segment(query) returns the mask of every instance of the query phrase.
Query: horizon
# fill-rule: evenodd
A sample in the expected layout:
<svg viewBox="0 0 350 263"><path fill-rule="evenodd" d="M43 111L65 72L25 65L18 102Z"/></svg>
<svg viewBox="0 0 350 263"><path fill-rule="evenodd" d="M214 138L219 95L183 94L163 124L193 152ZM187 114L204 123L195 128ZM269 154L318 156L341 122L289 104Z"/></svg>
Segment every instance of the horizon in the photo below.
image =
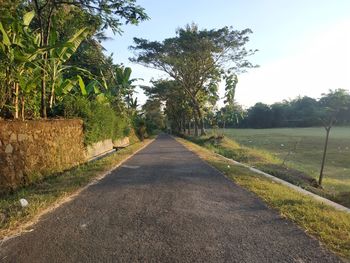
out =
<svg viewBox="0 0 350 263"><path fill-rule="evenodd" d="M350 20L346 10L350 10L350 2L340 0L330 3L326 1L294 1L290 3L268 0L263 2L255 0L252 5L242 1L231 2L222 0L217 2L216 6L224 6L228 7L220 10L221 15L212 19L212 3L208 0L202 1L200 6L191 1L179 1L175 3L163 3L142 0L137 3L145 9L146 13L150 16L150 20L142 22L137 26L127 25L122 28L124 33L120 36L107 31L107 35L114 39L103 42L107 55L113 53L114 62L131 67L133 71L132 78L143 78L137 85L149 85L151 79L163 78L168 77L164 73L130 62L128 58L133 55L129 48L133 43L133 37L139 37L151 40L161 41L166 38L174 36L176 28L182 27L189 23L196 22L201 29L212 29L227 26L233 26L238 30L249 28L253 29L247 48L260 50L249 61L260 66L249 70L245 73L238 76L239 80L237 87L235 100L245 107L249 107L258 102L269 104L295 98L299 96L307 96L317 99L324 93L339 88L349 90L350 73ZM142 104L146 101L146 97L138 87L136 97ZM224 90L222 84L219 88L220 98L223 97ZM221 99L217 104L220 108L224 104ZM270 16L265 17L268 11Z"/></svg>

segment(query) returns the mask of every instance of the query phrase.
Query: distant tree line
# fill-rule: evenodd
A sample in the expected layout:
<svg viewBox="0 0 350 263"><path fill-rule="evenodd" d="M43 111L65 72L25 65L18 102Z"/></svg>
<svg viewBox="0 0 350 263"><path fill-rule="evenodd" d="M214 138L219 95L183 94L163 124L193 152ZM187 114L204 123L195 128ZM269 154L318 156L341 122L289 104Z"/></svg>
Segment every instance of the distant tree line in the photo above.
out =
<svg viewBox="0 0 350 263"><path fill-rule="evenodd" d="M334 120L336 125L350 125L350 92L339 88L338 90L334 90L322 95L321 99L316 99L306 96L302 97L298 97L292 100L287 100L269 105L259 102L253 106L245 110L241 106L236 104L234 108L225 106L211 115L207 115L207 124L216 125L221 128L267 128L290 127L299 127L324 126L325 115L331 110L336 111L336 120ZM340 109L335 109L338 105Z"/></svg>

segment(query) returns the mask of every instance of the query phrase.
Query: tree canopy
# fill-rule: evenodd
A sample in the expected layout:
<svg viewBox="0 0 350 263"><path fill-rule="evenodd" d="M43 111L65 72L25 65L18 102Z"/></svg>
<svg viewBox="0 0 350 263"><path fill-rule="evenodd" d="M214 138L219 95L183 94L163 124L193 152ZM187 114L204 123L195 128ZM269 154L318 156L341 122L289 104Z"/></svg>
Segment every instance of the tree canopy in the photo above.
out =
<svg viewBox="0 0 350 263"><path fill-rule="evenodd" d="M138 38L134 38L135 45L130 48L136 53L131 61L153 68L160 70L168 74L171 79L177 82L178 87L182 89L185 95L183 99L188 100L192 107L195 121L195 127L200 126L201 134L205 133L204 128L203 115L206 104L212 102L214 98L217 98L217 87L221 80L226 80L229 85L227 85L227 91L230 96L232 101L234 93L230 92L229 89L234 89L236 81L236 74L254 66L246 58L255 53L255 50L247 50L245 46L249 40L248 35L253 32L249 29L239 31L227 26L220 29L206 30L200 30L197 25L193 24L177 30L175 37L168 38L160 42L147 40Z"/></svg>
<svg viewBox="0 0 350 263"><path fill-rule="evenodd" d="M104 139L125 136L133 128L143 130L145 126L141 124L145 118L140 112L137 101L134 96L134 80L131 76L133 69L113 63L112 56L105 55L102 42L105 38L104 30L109 28L115 33L122 33L122 24L127 23L136 24L148 18L143 8L137 4L135 0L109 0L105 1L93 0L35 0L31 1L21 0L1 0L0 11L0 118L13 119L31 119L51 117L62 117L69 118L78 117L84 119L85 139L88 144Z"/></svg>

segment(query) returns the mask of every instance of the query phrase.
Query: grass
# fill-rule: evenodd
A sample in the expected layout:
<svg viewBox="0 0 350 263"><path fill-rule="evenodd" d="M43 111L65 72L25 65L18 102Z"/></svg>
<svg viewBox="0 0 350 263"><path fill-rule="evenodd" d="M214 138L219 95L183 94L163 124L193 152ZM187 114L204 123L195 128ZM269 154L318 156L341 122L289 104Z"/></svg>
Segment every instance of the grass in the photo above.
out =
<svg viewBox="0 0 350 263"><path fill-rule="evenodd" d="M246 168L234 165L226 159L214 154L212 149L207 149L183 139L177 139L188 148L197 154L203 159L222 172L229 178L239 185L253 192L267 203L271 207L279 211L282 217L292 220L302 228L309 234L319 239L326 247L344 258L350 259L350 214L336 210L334 208L324 205L310 197L301 194L285 186L272 181L266 178L251 172Z"/></svg>
<svg viewBox="0 0 350 263"><path fill-rule="evenodd" d="M267 129L226 129L223 133L228 137L235 140L240 144L247 147L269 152L274 157L282 161L286 159L287 166L300 170L308 174L317 179L318 178L325 139L325 130L321 127L314 127L312 128L289 128ZM325 169L323 185L326 190L337 193L346 192L350 192L350 127L333 127L331 131Z"/></svg>
<svg viewBox="0 0 350 263"><path fill-rule="evenodd" d="M192 141L198 144L214 151L224 156L257 168L303 188L348 207L350 207L350 175L338 174L334 170L343 170L346 174L350 162L345 161L350 157L348 153L343 151L335 154L340 144L345 151L350 138L350 128L342 127L335 127L333 133L333 140L330 141L325 177L323 182L322 189L318 184L318 173L317 168L319 164L318 159L322 157L322 151L323 145L318 148L318 144L322 144L323 138L321 128L269 129L227 129L223 131L216 132L210 131L210 135L215 134L224 134L223 138L218 142L213 141L212 136L201 137L197 138L193 137L187 137ZM337 159L337 166L334 165L335 161L332 159Z"/></svg>
<svg viewBox="0 0 350 263"><path fill-rule="evenodd" d="M112 154L107 157L88 163L84 164L58 175L53 175L33 184L18 190L11 194L1 196L0 203L0 239L12 234L17 233L22 226L34 220L39 214L53 206L60 203L96 178L112 168L121 162L137 150L141 148L148 141L135 143L126 148L122 149L117 152ZM21 208L19 201L22 197L29 201L29 206L25 208Z"/></svg>

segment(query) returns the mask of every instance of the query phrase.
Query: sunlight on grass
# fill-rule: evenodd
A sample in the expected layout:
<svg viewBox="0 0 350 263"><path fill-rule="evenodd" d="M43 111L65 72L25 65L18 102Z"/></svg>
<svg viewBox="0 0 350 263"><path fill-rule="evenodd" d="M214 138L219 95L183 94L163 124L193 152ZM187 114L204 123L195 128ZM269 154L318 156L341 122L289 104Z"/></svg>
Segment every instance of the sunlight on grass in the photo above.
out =
<svg viewBox="0 0 350 263"><path fill-rule="evenodd" d="M286 128L264 129L230 129L220 130L219 132L224 134L228 137L233 139L244 146L260 150L264 150L282 161L285 157L288 166L302 171L309 174L315 178L318 178L325 136L325 132L323 127L315 127L311 128ZM324 188L334 191L350 191L350 185L345 181L350 180L350 127L333 127L331 131L329 145L326 162L325 171ZM293 152L288 155L289 151ZM334 181L327 179L335 179ZM339 183L334 183L338 180Z"/></svg>
<svg viewBox="0 0 350 263"><path fill-rule="evenodd" d="M324 184L327 185L328 188L342 192L350 192L350 178L348 179L342 179L325 178L324 180Z"/></svg>
<svg viewBox="0 0 350 263"><path fill-rule="evenodd" d="M287 128L265 129L238 129L210 130L209 135L201 138L187 137L192 141L213 151L228 158L244 163L257 168L298 186L339 203L350 208L350 164L349 160L350 156L350 127L334 127L327 157L324 180L321 189L317 184L323 147L324 133L321 127L315 128ZM214 144L209 139L213 135L217 135L224 134L221 138L220 143Z"/></svg>
<svg viewBox="0 0 350 263"><path fill-rule="evenodd" d="M305 196L283 185L281 185L266 178L253 173L247 169L233 164L227 160L214 154L210 151L183 139L177 139L191 150L198 154L200 157L222 172L236 183L245 188L255 193L270 206L278 210L282 217L288 218L296 223L308 233L316 237L328 248L343 257L350 259L350 214L336 210L329 206L324 205L308 196Z"/></svg>

